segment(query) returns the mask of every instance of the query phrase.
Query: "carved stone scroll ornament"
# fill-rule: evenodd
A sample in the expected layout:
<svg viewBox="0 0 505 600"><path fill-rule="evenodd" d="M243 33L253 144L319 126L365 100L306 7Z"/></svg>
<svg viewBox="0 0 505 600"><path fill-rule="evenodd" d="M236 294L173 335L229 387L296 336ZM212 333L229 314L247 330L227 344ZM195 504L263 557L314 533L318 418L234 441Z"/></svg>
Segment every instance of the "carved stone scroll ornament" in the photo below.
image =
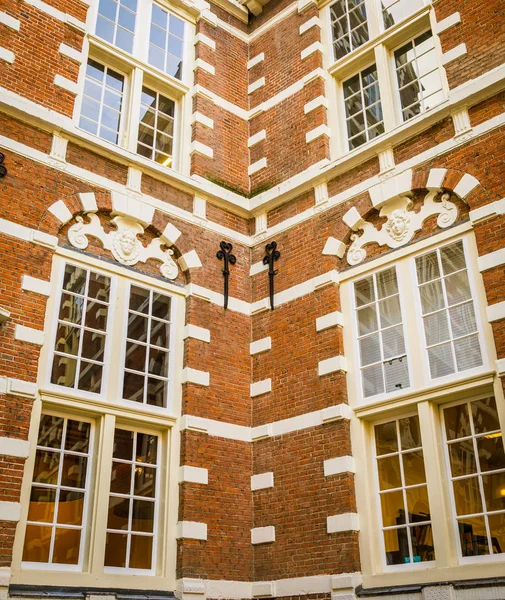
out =
<svg viewBox="0 0 505 600"><path fill-rule="evenodd" d="M179 271L176 263L172 258L173 250L168 248L162 250L163 241L155 237L146 248L136 236L144 234L144 228L139 222L132 218L120 216L113 217L110 222L117 230L105 233L97 215L89 212L85 216L90 220L86 224L81 216L76 217L76 223L68 230L68 239L73 246L80 249L85 249L89 242L86 236L91 236L100 240L104 248L110 251L118 262L131 266L141 262L145 262L150 259L161 261L160 272L165 278L173 280L177 277Z"/></svg>
<svg viewBox="0 0 505 600"><path fill-rule="evenodd" d="M356 233L351 235L352 243L348 251L347 260L350 265L356 265L362 262L366 257L365 245L376 242L380 246L386 245L393 249L406 244L411 240L416 232L422 229L423 224L427 218L438 214L437 225L441 228L445 228L451 225L456 221L458 214L457 206L451 201L449 193L428 192L421 209L417 212L412 211L413 203L410 198L401 196L393 199L385 204L380 211L380 217L387 217L387 222L379 229L362 219L356 209L351 209L344 217L344 221L355 231L364 231L360 236Z"/></svg>

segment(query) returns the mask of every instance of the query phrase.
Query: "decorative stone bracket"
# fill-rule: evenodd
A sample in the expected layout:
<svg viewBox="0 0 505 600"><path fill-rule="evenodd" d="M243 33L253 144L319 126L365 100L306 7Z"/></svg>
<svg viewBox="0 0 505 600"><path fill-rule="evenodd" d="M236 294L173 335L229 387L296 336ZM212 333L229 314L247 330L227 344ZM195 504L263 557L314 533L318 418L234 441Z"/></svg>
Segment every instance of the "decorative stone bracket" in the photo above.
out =
<svg viewBox="0 0 505 600"><path fill-rule="evenodd" d="M167 245L161 238L154 238L146 248L136 236L144 234L144 227L134 218L123 216L115 216L109 222L118 230L107 233L104 230L97 215L90 213L85 214L89 219L89 223L85 223L82 216L75 217L77 222L68 230L68 239L74 247L84 250L90 244L86 236L91 236L100 240L104 248L110 251L118 262L131 266L141 262L145 262L150 259L161 261L160 272L165 278L173 280L177 277L179 269L172 257L174 253L171 248L162 249L162 245Z"/></svg>
<svg viewBox="0 0 505 600"><path fill-rule="evenodd" d="M438 215L437 223L440 228L447 228L456 221L458 214L457 206L451 201L448 193L441 194L437 191L431 191L426 196L421 209L417 212L412 211L413 203L409 197L403 196L396 196L384 204L380 210L380 217L387 217L387 222L379 229L364 220L354 206L343 217L343 221L354 231L364 231L361 235L355 233L350 236L352 241L347 254L347 260L350 265L356 265L362 262L366 257L365 245L375 242L380 246L387 245L391 248L397 248L408 243L417 231L421 230L425 220L434 215Z"/></svg>

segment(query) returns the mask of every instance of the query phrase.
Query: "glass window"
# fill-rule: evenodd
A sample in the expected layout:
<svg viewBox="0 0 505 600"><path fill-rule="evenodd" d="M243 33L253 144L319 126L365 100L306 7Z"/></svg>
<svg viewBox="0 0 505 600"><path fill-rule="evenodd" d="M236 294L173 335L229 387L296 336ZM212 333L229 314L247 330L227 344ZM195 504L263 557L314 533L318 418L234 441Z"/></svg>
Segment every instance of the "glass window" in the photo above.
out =
<svg viewBox="0 0 505 600"><path fill-rule="evenodd" d="M169 375L171 298L156 292L135 286L131 286L129 303L123 393L123 399L160 407L166 407Z"/></svg>
<svg viewBox="0 0 505 600"><path fill-rule="evenodd" d="M154 544L156 533L156 512L158 469L159 465L158 436L117 428L115 428L113 458L109 500L105 557L105 566L110 567L148 570L152 569Z"/></svg>
<svg viewBox="0 0 505 600"><path fill-rule="evenodd" d="M365 4L365 0L338 0L330 6L331 24L335 59L337 60L348 54L369 40L369 34Z"/></svg>
<svg viewBox="0 0 505 600"><path fill-rule="evenodd" d="M124 77L110 68L90 59L87 64L79 126L83 129L114 144L118 144L124 86Z"/></svg>
<svg viewBox="0 0 505 600"><path fill-rule="evenodd" d="M61 295L51 377L51 383L90 392L100 393L102 381L109 309L111 278L67 263L65 269Z"/></svg>
<svg viewBox="0 0 505 600"><path fill-rule="evenodd" d="M157 92L143 86L141 98L140 120L137 150L138 153L165 166L170 166L172 161L174 128L175 108L175 102Z"/></svg>
<svg viewBox="0 0 505 600"><path fill-rule="evenodd" d="M364 398L387 392L392 392L407 388L410 384L401 311L396 269L394 267L358 281L354 285L362 386Z"/></svg>
<svg viewBox="0 0 505 600"><path fill-rule="evenodd" d="M394 52L397 80L400 97L403 120L406 121L426 110L440 103L444 98L434 42L435 41L430 30L400 48Z"/></svg>
<svg viewBox="0 0 505 600"><path fill-rule="evenodd" d="M416 258L416 267L426 343L431 375L433 379L481 366L483 362L477 328L477 324L462 240Z"/></svg>
<svg viewBox="0 0 505 600"><path fill-rule="evenodd" d="M39 429L22 560L26 562L66 565L78 565L81 560L86 500L88 485L88 474L90 467L90 441L91 425L87 422L43 414Z"/></svg>
<svg viewBox="0 0 505 600"><path fill-rule="evenodd" d="M178 79L182 79L183 52L184 44L184 22L173 15L156 4L153 3L150 32L148 62L153 66Z"/></svg>
<svg viewBox="0 0 505 600"><path fill-rule="evenodd" d="M382 521L381 526L384 542L386 565L398 565L424 562L434 560L435 556L421 436L418 415L383 423L375 427L375 438L376 458Z"/></svg>
<svg viewBox="0 0 505 600"><path fill-rule="evenodd" d="M425 4L424 0L381 0L380 2L383 22L386 29L404 20L408 16L423 7Z"/></svg>
<svg viewBox="0 0 505 600"><path fill-rule="evenodd" d="M350 149L353 149L384 133L384 127L379 85L376 66L374 65L344 82L343 86L346 115L347 132Z"/></svg>
<svg viewBox="0 0 505 600"><path fill-rule="evenodd" d="M96 35L127 52L131 53L133 49L133 45L137 6L137 0L100 0L96 28Z"/></svg>
<svg viewBox="0 0 505 600"><path fill-rule="evenodd" d="M502 432L500 426L495 398L487 398L443 408L444 430L446 441L446 451L452 488L457 529L463 557L500 554L505 553L505 457Z"/></svg>

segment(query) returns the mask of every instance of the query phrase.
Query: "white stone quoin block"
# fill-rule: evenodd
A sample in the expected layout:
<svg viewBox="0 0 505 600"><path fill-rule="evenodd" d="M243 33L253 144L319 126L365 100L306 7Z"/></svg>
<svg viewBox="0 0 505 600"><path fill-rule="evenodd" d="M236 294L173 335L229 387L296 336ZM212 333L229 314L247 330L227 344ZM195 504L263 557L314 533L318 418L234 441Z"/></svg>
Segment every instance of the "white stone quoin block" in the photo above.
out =
<svg viewBox="0 0 505 600"><path fill-rule="evenodd" d="M360 531L359 519L358 514L354 513L343 513L345 514L336 515L327 517L327 533L335 533L351 531Z"/></svg>
<svg viewBox="0 0 505 600"><path fill-rule="evenodd" d="M261 527L251 529L251 543L255 545L259 544L270 543L275 542L275 527L271 526Z"/></svg>
<svg viewBox="0 0 505 600"><path fill-rule="evenodd" d="M262 339L261 339L251 343L250 346L250 354L255 355L267 351L271 349L271 337L267 337Z"/></svg>
<svg viewBox="0 0 505 600"><path fill-rule="evenodd" d="M256 382L251 384L250 389L250 393L251 397L254 397L271 392L272 387L271 384L271 379L267 379L262 381Z"/></svg>
<svg viewBox="0 0 505 600"><path fill-rule="evenodd" d="M274 486L274 476L273 472L264 473L251 476L251 490L254 491L270 488Z"/></svg>

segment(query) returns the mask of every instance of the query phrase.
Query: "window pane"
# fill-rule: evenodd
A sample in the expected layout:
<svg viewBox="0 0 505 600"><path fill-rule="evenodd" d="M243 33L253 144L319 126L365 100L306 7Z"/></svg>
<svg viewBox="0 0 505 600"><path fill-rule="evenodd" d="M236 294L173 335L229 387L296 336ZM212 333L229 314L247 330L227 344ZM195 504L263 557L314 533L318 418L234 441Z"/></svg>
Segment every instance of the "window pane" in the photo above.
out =
<svg viewBox="0 0 505 600"><path fill-rule="evenodd" d="M410 383L407 360L405 358L396 358L384 363L384 369L386 380L386 392L392 392L407 388L409 387Z"/></svg>
<svg viewBox="0 0 505 600"><path fill-rule="evenodd" d="M399 456L396 456L381 458L377 461L379 480L379 486L380 490L386 490L398 488L402 486Z"/></svg>
<svg viewBox="0 0 505 600"><path fill-rule="evenodd" d="M503 472L482 476L484 493L487 511L492 511L505 510L505 472Z"/></svg>
<svg viewBox="0 0 505 600"><path fill-rule="evenodd" d="M473 474L477 473L477 467L473 443L471 439L460 442L453 443L448 446L451 469L451 472L454 477Z"/></svg>
<svg viewBox="0 0 505 600"><path fill-rule="evenodd" d="M113 0L100 0L98 11L98 18L95 32L97 36L101 37L112 44L130 53L133 47L133 35L135 28L137 0L129 0L120 4Z"/></svg>
<svg viewBox="0 0 505 600"><path fill-rule="evenodd" d="M454 481L453 483L456 509L456 515L463 515L481 513L483 509L479 485L479 481L477 477L473 477Z"/></svg>
<svg viewBox="0 0 505 600"><path fill-rule="evenodd" d="M54 519L56 498L56 491L52 489L33 487L31 491L28 515L28 520L34 522L52 523Z"/></svg>
<svg viewBox="0 0 505 600"><path fill-rule="evenodd" d="M153 66L178 79L182 79L182 60L184 52L184 22L163 9L157 5L153 4L150 34L150 42L148 61Z"/></svg>
<svg viewBox="0 0 505 600"><path fill-rule="evenodd" d="M382 0L381 4L384 26L386 29L401 21L424 6L424 0Z"/></svg>
<svg viewBox="0 0 505 600"><path fill-rule="evenodd" d="M56 528L55 533L53 556L53 562L59 564L78 565L81 533L81 529L68 529Z"/></svg>
<svg viewBox="0 0 505 600"><path fill-rule="evenodd" d="M387 565L399 565L410 561L408 544L407 531L406 527L394 530L384 531L384 537Z"/></svg>
<svg viewBox="0 0 505 600"><path fill-rule="evenodd" d="M424 466L424 459L422 450L409 452L402 455L403 459L403 465L405 476L405 485L416 485L426 482L426 478Z"/></svg>
<svg viewBox="0 0 505 600"><path fill-rule="evenodd" d="M458 371L462 371L480 366L483 364L480 348L480 344L477 335L458 340L454 342Z"/></svg>
<svg viewBox="0 0 505 600"><path fill-rule="evenodd" d="M405 511L404 500L402 490L388 493L381 494L380 498L381 502L382 518L383 527L394 526L405 523Z"/></svg>
<svg viewBox="0 0 505 600"><path fill-rule="evenodd" d="M463 557L469 556L486 555L490 553L485 521L484 517L476 517L472 518L466 518L458 521L458 526L462 552Z"/></svg>
<svg viewBox="0 0 505 600"><path fill-rule="evenodd" d="M126 568L126 557L128 536L114 533L107 533L106 539L105 562L104 561L105 566L115 567Z"/></svg>
<svg viewBox="0 0 505 600"><path fill-rule="evenodd" d="M144 536L132 535L131 538L130 561L130 568L141 569L151 569L152 552L153 538L150 536Z"/></svg>
<svg viewBox="0 0 505 600"><path fill-rule="evenodd" d="M420 430L419 417L415 416L399 420L399 428L401 444L401 449L404 450L412 449L421 447L422 444Z"/></svg>
<svg viewBox="0 0 505 600"><path fill-rule="evenodd" d="M471 403L471 409L475 432L477 434L487 433L500 430L500 426L496 404L496 401L494 397L490 397L482 400L477 400Z"/></svg>
<svg viewBox="0 0 505 600"><path fill-rule="evenodd" d="M454 373L455 370L453 357L450 344L447 344L439 346L428 349L428 355L431 375L434 379Z"/></svg>
<svg viewBox="0 0 505 600"><path fill-rule="evenodd" d="M140 123L138 139L139 144L137 152L152 159L154 156L154 148L163 151L165 157L162 162L166 162L167 165L171 164L171 159L172 151L174 127L175 102L153 90L143 87L141 100ZM148 148L152 152L147 152Z"/></svg>
<svg viewBox="0 0 505 600"><path fill-rule="evenodd" d="M502 514L490 515L488 519L491 537L491 542L492 550L493 554L500 554L505 552L505 513L500 513Z"/></svg>
<svg viewBox="0 0 505 600"><path fill-rule="evenodd" d="M28 562L36 562L45 563L49 562L49 555L52 532L52 527L31 525L27 525L26 529L25 536L22 560Z"/></svg>
<svg viewBox="0 0 505 600"><path fill-rule="evenodd" d="M365 4L365 0L339 0L330 6L330 12L332 24L333 38L336 59L340 58L368 41L369 37Z"/></svg>
<svg viewBox="0 0 505 600"><path fill-rule="evenodd" d="M396 427L396 422L391 422L375 426L375 439L377 455L390 454L398 451L398 439Z"/></svg>
<svg viewBox="0 0 505 600"><path fill-rule="evenodd" d="M426 486L419 486L417 487L406 489L407 504L409 516L409 520L411 523L429 521L430 519L428 494Z"/></svg>

